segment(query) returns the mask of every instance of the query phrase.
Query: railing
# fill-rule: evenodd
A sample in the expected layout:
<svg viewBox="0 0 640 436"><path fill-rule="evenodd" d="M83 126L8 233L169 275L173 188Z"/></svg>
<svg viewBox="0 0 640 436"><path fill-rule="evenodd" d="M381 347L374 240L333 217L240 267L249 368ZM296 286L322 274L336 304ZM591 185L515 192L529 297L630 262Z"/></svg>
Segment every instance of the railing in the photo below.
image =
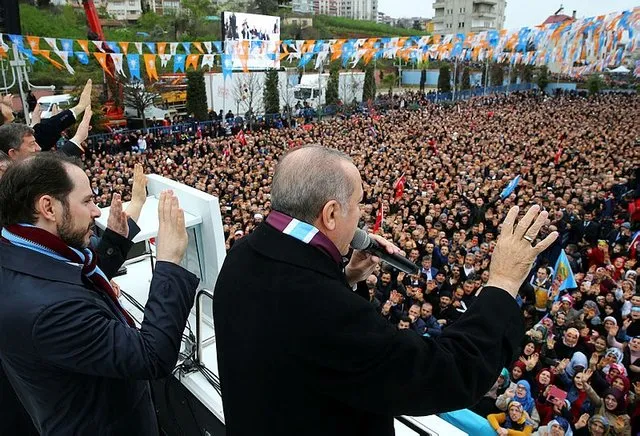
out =
<svg viewBox="0 0 640 436"><path fill-rule="evenodd" d="M367 113L372 109L383 112L391 108L390 102L382 94L374 104L362 103L355 105L326 105L319 108L307 108L294 111L290 114L263 114L248 120L241 116L237 116L223 121L234 133L238 130L251 127L255 125L279 128L288 125L306 124L321 120L325 117L339 116L348 118L356 114ZM216 120L185 122L169 126L155 126L144 128L116 130L110 133L97 134L89 136L92 145L114 139L134 133L152 134L157 137L187 133L194 134L199 129L216 128L220 126L221 121ZM536 85L529 83L489 87L478 87L468 90L459 90L447 92L433 92L425 94L425 99L432 103L443 103L464 100L474 97L497 93L505 93L535 89ZM419 104L408 104L408 109L419 108ZM396 99L393 103L398 103Z"/></svg>
<svg viewBox="0 0 640 436"><path fill-rule="evenodd" d="M202 289L197 293L196 298L196 360L198 364L203 364L203 348L204 344L212 339L204 340L203 338L204 334L203 333L202 325L203 315L203 307L201 301L203 297L207 297L211 300L213 305L213 295L211 291L206 289Z"/></svg>

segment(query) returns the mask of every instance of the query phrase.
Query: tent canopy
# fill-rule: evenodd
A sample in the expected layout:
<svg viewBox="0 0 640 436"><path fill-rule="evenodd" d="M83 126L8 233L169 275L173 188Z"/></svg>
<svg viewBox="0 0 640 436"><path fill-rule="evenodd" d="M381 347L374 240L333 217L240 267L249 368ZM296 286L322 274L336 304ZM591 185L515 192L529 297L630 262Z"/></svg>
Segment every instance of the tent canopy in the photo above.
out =
<svg viewBox="0 0 640 436"><path fill-rule="evenodd" d="M620 66L614 69L610 69L608 70L610 73L627 74L631 71L623 65Z"/></svg>

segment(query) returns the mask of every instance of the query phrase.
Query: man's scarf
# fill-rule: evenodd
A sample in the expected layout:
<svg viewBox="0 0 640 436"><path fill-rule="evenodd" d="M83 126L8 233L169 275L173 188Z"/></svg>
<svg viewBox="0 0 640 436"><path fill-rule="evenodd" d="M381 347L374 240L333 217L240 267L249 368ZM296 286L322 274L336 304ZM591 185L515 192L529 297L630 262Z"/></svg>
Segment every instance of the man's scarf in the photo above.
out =
<svg viewBox="0 0 640 436"><path fill-rule="evenodd" d="M108 296L117 310L117 314L122 322L134 328L135 323L127 311L121 306L116 294L105 274L97 265L97 257L94 251L89 248L78 250L67 245L58 237L44 230L28 224L9 225L2 229L2 238L10 244L32 250L68 264L77 264L82 265L82 274L95 288Z"/></svg>

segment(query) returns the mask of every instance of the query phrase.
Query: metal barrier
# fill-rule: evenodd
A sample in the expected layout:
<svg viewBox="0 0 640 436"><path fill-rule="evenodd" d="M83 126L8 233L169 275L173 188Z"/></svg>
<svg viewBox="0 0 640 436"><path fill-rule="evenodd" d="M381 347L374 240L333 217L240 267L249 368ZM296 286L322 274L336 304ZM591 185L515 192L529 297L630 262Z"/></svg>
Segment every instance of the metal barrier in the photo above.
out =
<svg viewBox="0 0 640 436"><path fill-rule="evenodd" d="M207 297L211 300L213 305L213 295L211 291L206 289L202 289L197 293L196 298L196 360L199 364L203 364L202 358L202 354L203 346L209 342L215 340L215 336L212 337L206 340L203 340L202 320L203 316L203 309L201 301L203 297Z"/></svg>

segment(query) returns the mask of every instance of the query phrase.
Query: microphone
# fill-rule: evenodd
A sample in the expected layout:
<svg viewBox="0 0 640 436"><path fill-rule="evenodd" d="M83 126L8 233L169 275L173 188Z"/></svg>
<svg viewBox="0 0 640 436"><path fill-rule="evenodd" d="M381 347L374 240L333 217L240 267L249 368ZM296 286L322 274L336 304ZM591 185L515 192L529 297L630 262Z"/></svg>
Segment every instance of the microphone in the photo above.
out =
<svg viewBox="0 0 640 436"><path fill-rule="evenodd" d="M352 248L365 251L378 257L382 260L395 268L400 270L408 274L415 274L419 271L419 267L404 257L397 254L389 254L385 248L381 246L377 241L369 237L368 233L361 229L357 228L353 238L350 244Z"/></svg>

